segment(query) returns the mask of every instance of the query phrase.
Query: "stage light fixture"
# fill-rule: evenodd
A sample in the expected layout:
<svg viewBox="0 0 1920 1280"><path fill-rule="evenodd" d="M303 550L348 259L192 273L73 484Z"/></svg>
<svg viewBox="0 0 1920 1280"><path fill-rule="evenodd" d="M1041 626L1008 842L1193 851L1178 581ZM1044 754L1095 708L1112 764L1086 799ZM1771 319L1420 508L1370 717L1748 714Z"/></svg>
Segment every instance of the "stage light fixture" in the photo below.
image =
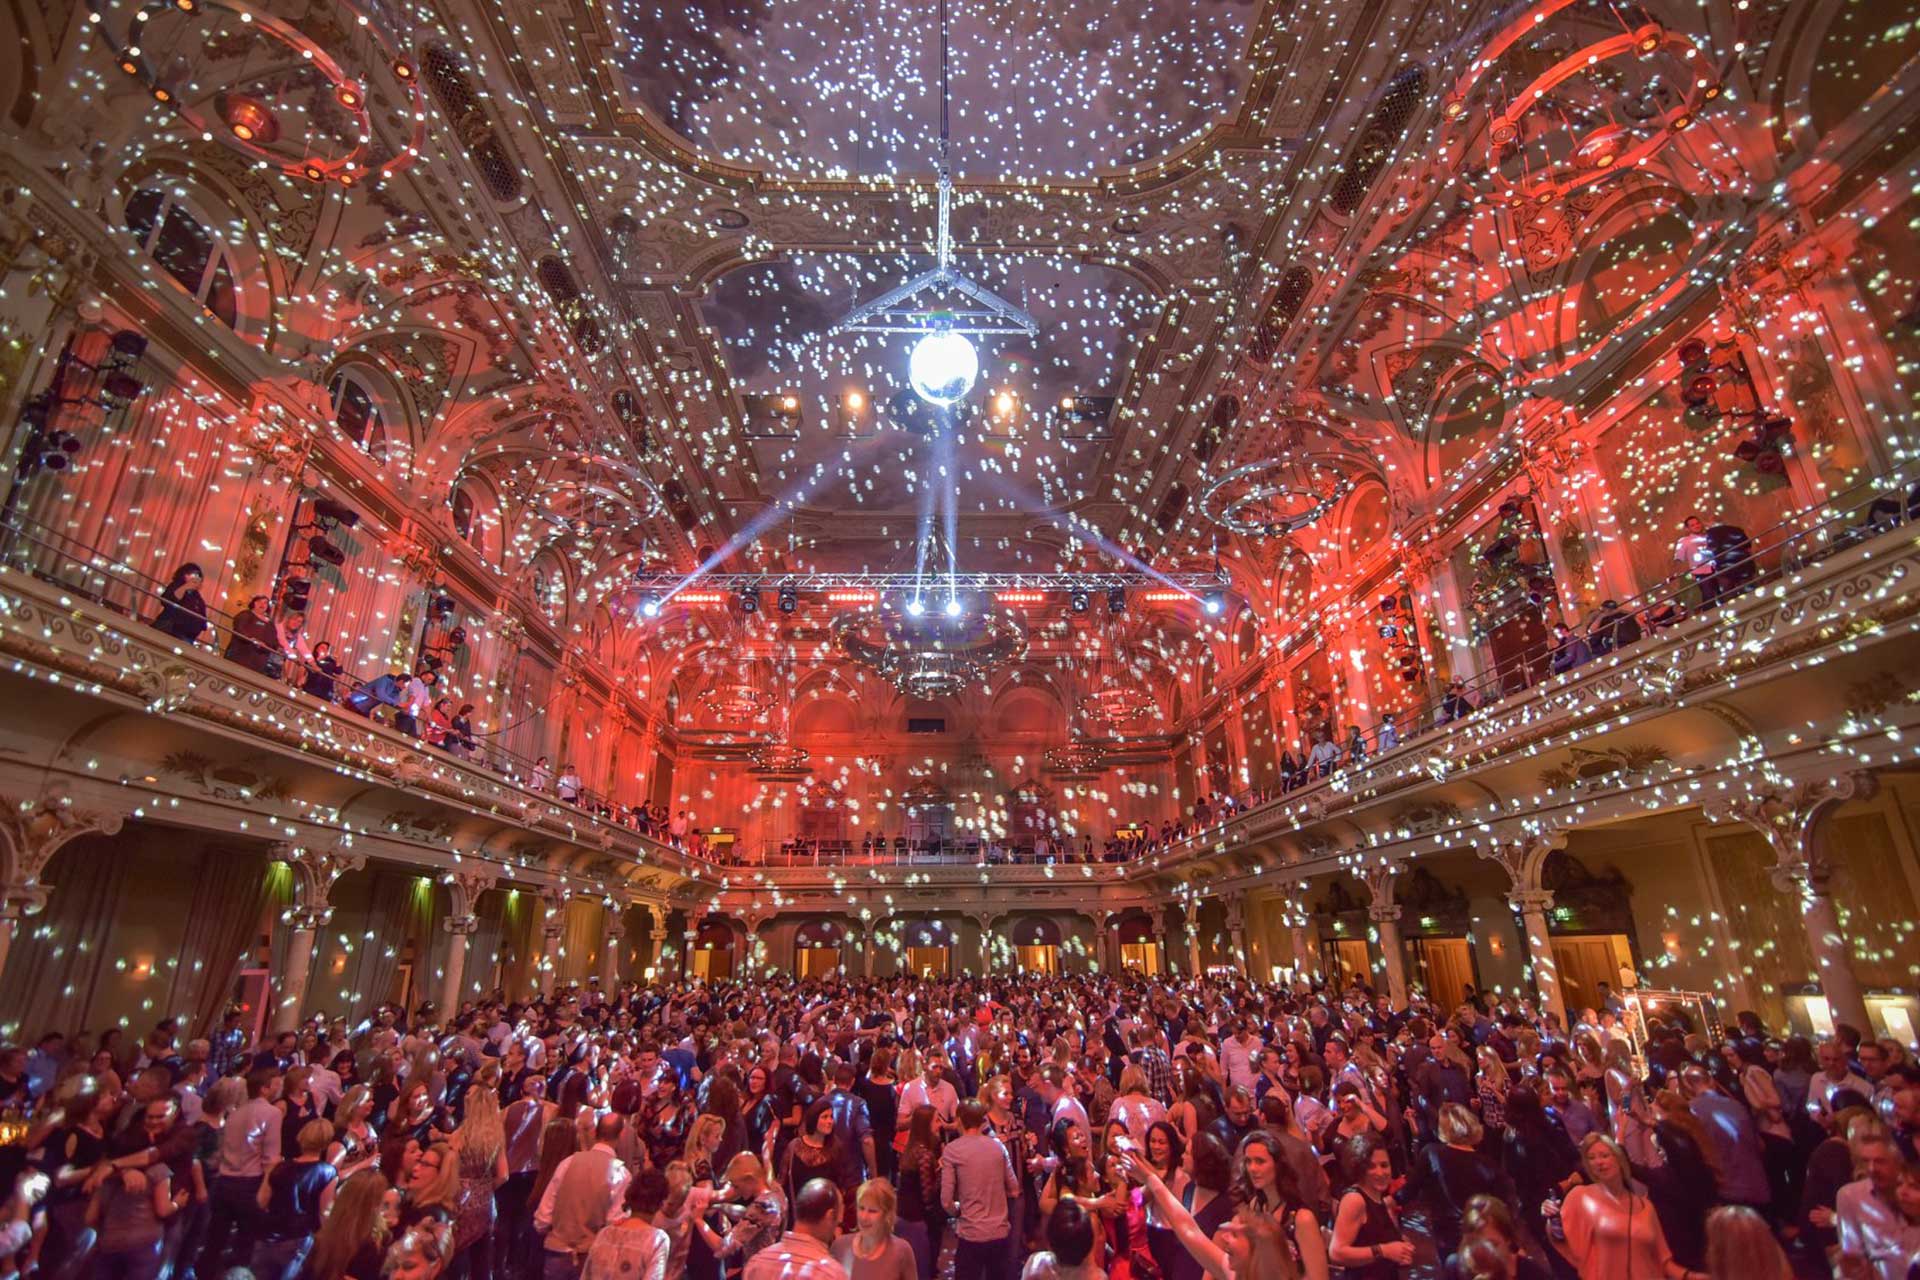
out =
<svg viewBox="0 0 1920 1280"><path fill-rule="evenodd" d="M741 592L738 601L740 611L744 614L752 615L757 613L760 605L760 599L758 591L749 589Z"/></svg>
<svg viewBox="0 0 1920 1280"><path fill-rule="evenodd" d="M116 371L107 374L101 384L102 394L111 400L130 401L142 394L144 386L139 379L124 371Z"/></svg>
<svg viewBox="0 0 1920 1280"><path fill-rule="evenodd" d="M949 597L942 609L947 617L959 617L962 611L961 601L956 597Z"/></svg>
<svg viewBox="0 0 1920 1280"><path fill-rule="evenodd" d="M1070 594L1069 600L1071 611L1077 614L1086 613L1090 607L1090 595L1085 589L1075 589Z"/></svg>
<svg viewBox="0 0 1920 1280"><path fill-rule="evenodd" d="M145 335L133 330L119 330L114 333L110 341L111 348L116 356L131 361L139 359L146 351L149 342Z"/></svg>
<svg viewBox="0 0 1920 1280"><path fill-rule="evenodd" d="M314 518L320 521L327 522L351 529L357 526L361 517L356 511L330 499L315 499L313 510Z"/></svg>
<svg viewBox="0 0 1920 1280"><path fill-rule="evenodd" d="M281 589L281 604L283 611L305 613L309 606L311 590L311 581L305 578L295 577L288 579Z"/></svg>
<svg viewBox="0 0 1920 1280"><path fill-rule="evenodd" d="M278 138L279 127L275 117L266 103L250 95L223 92L216 97L216 112L234 135L242 141L267 146Z"/></svg>
<svg viewBox="0 0 1920 1280"><path fill-rule="evenodd" d="M908 601L906 605L906 611L910 616L919 617L925 613L925 606L922 600L916 596Z"/></svg>
<svg viewBox="0 0 1920 1280"><path fill-rule="evenodd" d="M1202 608L1207 615L1214 616L1220 615L1224 608L1224 599L1218 592L1205 595L1201 600Z"/></svg>
<svg viewBox="0 0 1920 1280"><path fill-rule="evenodd" d="M322 534L315 534L308 541L309 559L337 566L343 565L346 558L345 552Z"/></svg>
<svg viewBox="0 0 1920 1280"><path fill-rule="evenodd" d="M1124 612L1126 599L1125 588L1116 586L1108 589L1106 600L1108 612L1115 614Z"/></svg>
<svg viewBox="0 0 1920 1280"><path fill-rule="evenodd" d="M784 586L779 589L777 597L777 607L779 612L783 614L792 614L796 611L798 599L796 591L792 587Z"/></svg>
<svg viewBox="0 0 1920 1280"><path fill-rule="evenodd" d="M642 597L639 606L639 613L646 618L655 618L659 616L661 609L661 602L658 597L648 595Z"/></svg>

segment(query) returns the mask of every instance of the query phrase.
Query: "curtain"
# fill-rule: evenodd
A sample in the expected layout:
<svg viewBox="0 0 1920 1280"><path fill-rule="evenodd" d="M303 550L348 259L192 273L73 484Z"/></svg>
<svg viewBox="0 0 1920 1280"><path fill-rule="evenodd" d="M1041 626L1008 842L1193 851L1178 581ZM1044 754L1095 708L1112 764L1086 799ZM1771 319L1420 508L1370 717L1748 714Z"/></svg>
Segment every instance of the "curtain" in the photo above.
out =
<svg viewBox="0 0 1920 1280"><path fill-rule="evenodd" d="M45 911L22 922L9 957L4 989L0 989L0 1041L26 1044L55 1029L70 1036L84 1028L98 976L110 959L107 943L123 897L126 862L109 837L83 835L54 855L45 878L50 897Z"/></svg>
<svg viewBox="0 0 1920 1280"><path fill-rule="evenodd" d="M477 922L475 932L471 935L465 968L463 998L472 998L490 993L496 984L495 980L503 949L503 915L506 908L507 892L491 889L482 895L474 910Z"/></svg>
<svg viewBox="0 0 1920 1280"><path fill-rule="evenodd" d="M539 976L534 964L534 955L540 944L538 899L531 895L510 892L497 895L503 902L499 939L503 962L501 983L510 999L524 998L537 989Z"/></svg>
<svg viewBox="0 0 1920 1280"><path fill-rule="evenodd" d="M560 983L584 983L588 977L596 973L601 944L603 909L600 903L576 900L569 903L561 940L564 956L556 958L555 972Z"/></svg>
<svg viewBox="0 0 1920 1280"><path fill-rule="evenodd" d="M269 862L261 852L215 847L204 850L195 869L195 888L188 912L169 1005L182 1019L185 1039L207 1035L218 1026L222 1012L232 996L235 977L250 956L272 889Z"/></svg>
<svg viewBox="0 0 1920 1280"><path fill-rule="evenodd" d="M374 1008L392 998L402 956L410 938L415 943L415 1004L426 997L422 983L428 982L428 951L434 895L431 882L411 873L383 870L374 873L367 909L351 940L355 955L350 961L352 1002L347 1014L353 1022L368 1015Z"/></svg>

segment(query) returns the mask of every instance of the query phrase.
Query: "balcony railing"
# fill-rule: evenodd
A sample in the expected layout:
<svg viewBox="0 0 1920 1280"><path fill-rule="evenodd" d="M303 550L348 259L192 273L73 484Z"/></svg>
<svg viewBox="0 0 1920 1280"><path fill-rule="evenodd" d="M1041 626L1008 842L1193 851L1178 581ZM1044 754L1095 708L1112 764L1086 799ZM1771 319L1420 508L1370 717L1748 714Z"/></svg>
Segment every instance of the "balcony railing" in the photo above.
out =
<svg viewBox="0 0 1920 1280"><path fill-rule="evenodd" d="M1124 857L1115 859L1100 847L1091 858L1063 851L1042 857L1033 850L973 839L926 841L889 837L876 848L849 842L782 842L745 853L730 845L707 846L705 837L676 838L658 818L642 815L637 804L586 786L566 801L585 816L621 826L719 866L756 868L851 866L1077 866L1128 865L1218 843L1227 822L1274 810L1311 793L1343 785L1355 770L1418 745L1430 751L1435 732L1471 726L1499 705L1552 679L1554 644L1509 657L1502 669L1482 675L1461 689L1474 704L1463 716L1444 694L1410 712L1395 749L1354 760L1345 756L1330 770L1297 773L1273 785L1208 800L1206 820L1167 841L1155 835L1128 841ZM1721 608L1847 548L1908 524L1920 515L1920 486L1897 475L1868 482L1825 503L1794 514L1750 540L1750 552L1737 563L1722 567L1712 610L1689 606L1698 581L1684 572L1625 602L1613 613L1639 626L1639 639L1595 653L1628 655L1656 643L1662 633ZM0 567L17 570L146 627L154 625L164 584L117 558L14 513L0 523ZM459 764L488 770L515 787L554 796L554 779L540 777L537 762L508 749L488 734L474 734L472 747L419 740ZM345 697L367 686L354 672L336 676L335 698L328 701L289 684L288 695L354 717ZM209 606L207 617L216 634L233 637L233 618ZM221 651L204 642L196 646L204 659L216 659ZM1378 726L1365 735L1370 746L1378 741Z"/></svg>

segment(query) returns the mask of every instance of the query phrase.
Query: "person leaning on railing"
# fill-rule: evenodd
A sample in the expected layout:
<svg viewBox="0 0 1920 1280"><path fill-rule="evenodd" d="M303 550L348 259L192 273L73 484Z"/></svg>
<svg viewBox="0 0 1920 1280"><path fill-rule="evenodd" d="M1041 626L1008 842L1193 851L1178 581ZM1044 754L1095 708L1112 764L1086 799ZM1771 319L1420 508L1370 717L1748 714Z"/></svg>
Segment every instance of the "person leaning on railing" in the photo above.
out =
<svg viewBox="0 0 1920 1280"><path fill-rule="evenodd" d="M223 655L226 659L264 676L278 678L283 670L280 633L271 619L272 607L270 599L267 595L255 595L249 600L247 609L235 617L232 633Z"/></svg>
<svg viewBox="0 0 1920 1280"><path fill-rule="evenodd" d="M187 562L177 568L172 578L159 595L163 605L152 623L157 629L186 644L195 644L211 630L206 603L199 590L204 581L203 571L197 563Z"/></svg>

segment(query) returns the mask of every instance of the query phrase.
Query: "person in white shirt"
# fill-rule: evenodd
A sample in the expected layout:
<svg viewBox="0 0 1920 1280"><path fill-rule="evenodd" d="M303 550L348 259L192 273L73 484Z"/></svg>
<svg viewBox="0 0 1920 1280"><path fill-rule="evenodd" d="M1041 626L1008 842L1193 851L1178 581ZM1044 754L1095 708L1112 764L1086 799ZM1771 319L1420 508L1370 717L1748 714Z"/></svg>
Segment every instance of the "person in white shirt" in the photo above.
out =
<svg viewBox="0 0 1920 1280"><path fill-rule="evenodd" d="M1221 1065L1230 1087L1243 1087L1250 1092L1254 1089L1258 1075L1258 1064L1265 1045L1253 1034L1250 1022L1244 1018L1239 1021L1234 1033L1222 1042L1219 1055Z"/></svg>
<svg viewBox="0 0 1920 1280"><path fill-rule="evenodd" d="M899 1129L904 1130L910 1125L913 1111L920 1105L928 1105L933 1108L937 1125L944 1131L957 1131L958 1096L954 1086L946 1081L946 1064L937 1056L929 1056L921 1076L902 1087L898 1108Z"/></svg>
<svg viewBox="0 0 1920 1280"><path fill-rule="evenodd" d="M1377 752L1383 754L1396 748L1399 744L1399 736L1394 712L1383 713L1382 722L1377 733Z"/></svg>
<svg viewBox="0 0 1920 1280"><path fill-rule="evenodd" d="M1816 1052L1821 1068L1810 1080L1807 1092L1806 1110L1813 1119L1824 1127L1830 1128L1831 1097L1849 1089L1864 1098L1872 1099L1874 1091L1870 1082L1851 1070L1845 1045L1836 1038L1830 1038L1819 1045Z"/></svg>
<svg viewBox="0 0 1920 1280"><path fill-rule="evenodd" d="M1308 760L1311 776L1324 777L1331 773L1339 758L1339 750L1323 732L1317 736Z"/></svg>
<svg viewBox="0 0 1920 1280"><path fill-rule="evenodd" d="M1920 1222L1903 1212L1899 1200L1902 1175L1901 1159L1891 1140L1880 1131L1853 1141L1854 1156L1865 1177L1841 1187L1836 1199L1835 1214L1840 1240L1840 1255L1835 1274L1847 1280L1908 1280L1910 1268L1920 1257Z"/></svg>
<svg viewBox="0 0 1920 1280"><path fill-rule="evenodd" d="M578 801L583 788L581 780L571 762L562 766L561 773L556 783L556 789L559 799L565 802L574 803Z"/></svg>

